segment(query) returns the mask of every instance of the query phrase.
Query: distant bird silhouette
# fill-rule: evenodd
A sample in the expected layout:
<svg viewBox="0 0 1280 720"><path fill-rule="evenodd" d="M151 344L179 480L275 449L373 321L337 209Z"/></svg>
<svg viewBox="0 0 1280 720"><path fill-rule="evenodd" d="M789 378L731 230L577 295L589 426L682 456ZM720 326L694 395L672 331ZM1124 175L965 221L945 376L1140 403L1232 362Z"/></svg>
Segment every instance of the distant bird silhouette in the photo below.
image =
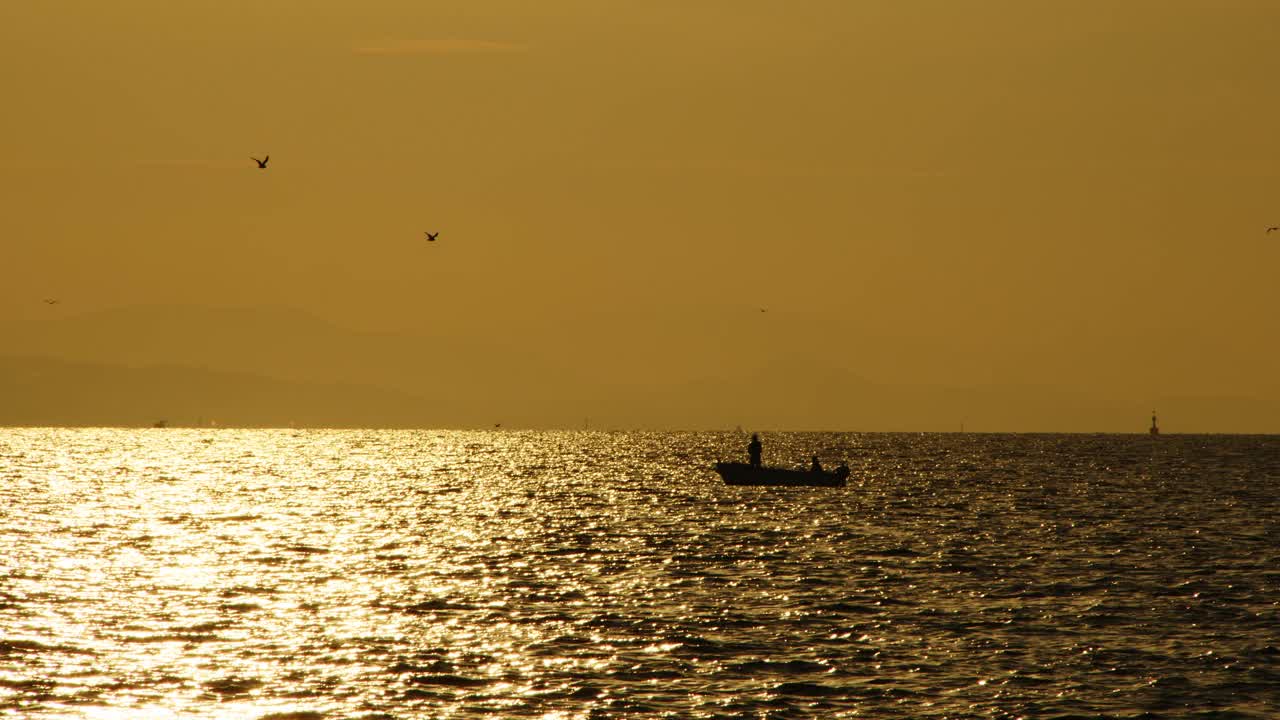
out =
<svg viewBox="0 0 1280 720"><path fill-rule="evenodd" d="M765 308L761 308L758 310L762 313L766 313L769 311Z"/></svg>
<svg viewBox="0 0 1280 720"><path fill-rule="evenodd" d="M60 300L51 298L47 298L43 300L45 304L52 305L59 304Z"/></svg>
<svg viewBox="0 0 1280 720"><path fill-rule="evenodd" d="M1273 227L1268 227L1266 231L1268 233L1275 231L1280 230L1280 226L1271 226Z"/></svg>
<svg viewBox="0 0 1280 720"><path fill-rule="evenodd" d="M439 234L439 230L435 233L427 232L424 231L424 233L428 242L432 242L436 241Z"/></svg>
<svg viewBox="0 0 1280 720"><path fill-rule="evenodd" d="M502 427L502 423L499 422L494 424L494 428L500 428Z"/></svg>
<svg viewBox="0 0 1280 720"><path fill-rule="evenodd" d="M269 158L269 154L260 160L252 157L250 158L256 162L259 169L266 169Z"/></svg>

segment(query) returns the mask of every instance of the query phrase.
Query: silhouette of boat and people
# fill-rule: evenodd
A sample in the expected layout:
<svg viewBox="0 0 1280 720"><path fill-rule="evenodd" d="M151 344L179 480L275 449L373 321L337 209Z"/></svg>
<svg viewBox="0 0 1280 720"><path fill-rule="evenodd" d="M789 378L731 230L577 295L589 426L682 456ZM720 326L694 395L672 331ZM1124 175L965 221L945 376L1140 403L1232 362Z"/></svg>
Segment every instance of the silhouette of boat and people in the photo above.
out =
<svg viewBox="0 0 1280 720"><path fill-rule="evenodd" d="M771 467L762 465L763 445L757 433L753 433L747 446L748 462L718 462L715 469L721 476L726 485L773 486L845 486L850 472L849 468L843 463L833 472L824 470L817 455L813 455L808 470Z"/></svg>

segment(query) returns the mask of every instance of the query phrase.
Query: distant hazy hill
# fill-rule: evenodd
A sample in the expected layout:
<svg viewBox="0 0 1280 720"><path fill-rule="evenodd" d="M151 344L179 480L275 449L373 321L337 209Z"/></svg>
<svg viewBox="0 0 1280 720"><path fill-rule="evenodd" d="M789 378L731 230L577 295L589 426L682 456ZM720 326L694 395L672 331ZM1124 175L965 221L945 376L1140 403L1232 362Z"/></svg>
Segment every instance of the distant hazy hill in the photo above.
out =
<svg viewBox="0 0 1280 720"><path fill-rule="evenodd" d="M0 357L0 425L100 425L145 426L162 419L175 426L214 422L222 426L309 427L487 427L493 415L462 403L368 386L287 381L241 372L215 371L175 366L129 366L72 362L42 358ZM1052 391L999 388L956 390L880 386L833 374L769 386L769 391L752 394L750 381L711 379L660 392L639 392L627 386L597 388L596 407L606 409L591 418L592 428L663 427L778 429L840 429L870 431L956 431L963 425L969 431L1098 431L1145 432L1147 408L1108 408ZM1163 426L1169 432L1264 432L1277 429L1265 419L1279 417L1273 404L1227 399L1166 398ZM551 412L513 403L504 417L504 426L576 426L586 418ZM1114 418L1132 418L1130 426L1120 426Z"/></svg>
<svg viewBox="0 0 1280 720"><path fill-rule="evenodd" d="M381 388L386 398L415 396L430 398L440 420L456 424L501 422L500 410L551 404L554 390L568 374L539 364L536 358L511 353L499 343L457 333L432 337L355 331L335 326L303 312L278 308L237 309L184 306L141 306L74 315L3 329L4 346L0 355L43 357L93 365L184 368L195 379L197 369L214 373L245 373L286 386L337 386ZM352 422L369 415L354 409L372 407L367 399L353 408ZM284 417L288 413L272 411L272 417Z"/></svg>
<svg viewBox="0 0 1280 720"><path fill-rule="evenodd" d="M39 355L80 361L135 365L167 364L249 372L301 381L348 382L419 389L432 386L440 374L466 365L457 359L482 354L483 349L460 337L433 338L354 331L335 326L306 313L284 308L214 308L190 306L135 306L61 317L4 329L11 354Z"/></svg>
<svg viewBox="0 0 1280 720"><path fill-rule="evenodd" d="M485 427L501 421L506 427L578 427L589 419L591 427L841 429L860 430L1145 432L1153 406L1169 432L1280 432L1280 402L1216 397L1108 397L1054 387L1021 385L961 388L873 383L855 374L856 359L802 348L761 356L758 339L730 324L659 344L647 339L659 336L631 318L587 319L577 326L528 325L514 310L510 327L455 327L421 335L349 331L298 311L157 306L85 313L0 330L0 424L147 424L162 418L179 424L211 419L230 424L265 425Z"/></svg>
<svg viewBox="0 0 1280 720"><path fill-rule="evenodd" d="M428 399L377 388L282 381L246 373L212 371L172 366L128 367L34 358L0 357L0 425L106 425L147 426L160 419L176 425L216 422L220 425L250 426L419 427L443 426L446 415Z"/></svg>

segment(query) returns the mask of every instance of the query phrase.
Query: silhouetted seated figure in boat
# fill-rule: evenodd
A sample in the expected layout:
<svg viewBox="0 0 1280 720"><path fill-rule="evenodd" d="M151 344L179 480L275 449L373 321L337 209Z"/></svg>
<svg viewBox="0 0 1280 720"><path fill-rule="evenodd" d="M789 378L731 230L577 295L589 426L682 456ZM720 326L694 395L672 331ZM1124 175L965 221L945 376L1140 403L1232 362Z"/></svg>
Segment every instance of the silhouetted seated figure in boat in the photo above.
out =
<svg viewBox="0 0 1280 720"><path fill-rule="evenodd" d="M757 434L753 433L751 441L748 446L749 464L753 467L760 467L761 463L762 445Z"/></svg>
<svg viewBox="0 0 1280 720"><path fill-rule="evenodd" d="M812 463L810 467L810 471L817 473L823 472L823 469L816 455L812 456Z"/></svg>

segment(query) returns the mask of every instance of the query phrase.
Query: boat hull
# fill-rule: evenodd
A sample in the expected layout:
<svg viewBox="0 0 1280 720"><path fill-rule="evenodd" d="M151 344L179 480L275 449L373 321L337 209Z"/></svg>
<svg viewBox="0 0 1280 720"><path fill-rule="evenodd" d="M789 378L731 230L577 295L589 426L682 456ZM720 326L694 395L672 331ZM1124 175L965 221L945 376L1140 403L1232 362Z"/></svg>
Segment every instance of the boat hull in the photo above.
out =
<svg viewBox="0 0 1280 720"><path fill-rule="evenodd" d="M733 463L721 462L716 464L716 469L726 485L749 486L809 486L842 487L847 484L848 471L820 472L763 467L755 467L745 463Z"/></svg>

